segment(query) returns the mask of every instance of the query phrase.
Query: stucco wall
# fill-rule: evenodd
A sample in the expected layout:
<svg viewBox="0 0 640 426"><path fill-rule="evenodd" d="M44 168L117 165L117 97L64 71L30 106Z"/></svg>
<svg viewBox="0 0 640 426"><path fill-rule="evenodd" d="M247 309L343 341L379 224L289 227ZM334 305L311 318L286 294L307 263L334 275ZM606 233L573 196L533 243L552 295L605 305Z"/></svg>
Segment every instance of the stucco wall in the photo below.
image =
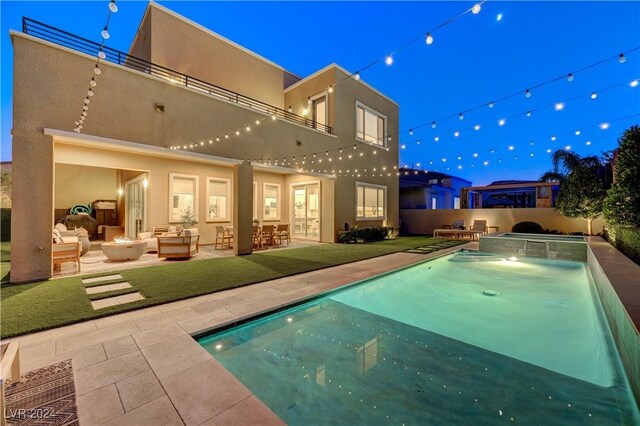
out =
<svg viewBox="0 0 640 426"><path fill-rule="evenodd" d="M402 228L405 232L413 234L432 234L433 230L439 228L444 224L451 224L456 220L464 220L466 226L471 226L474 220L487 220L487 225L499 226L499 232L510 232L513 226L517 223L525 221L530 221L538 223L545 229L556 230L567 233L572 232L582 232L587 233L587 224L586 220L566 218L551 208L533 208L527 209L461 209L439 210L422 210L400 209L400 217L402 221ZM600 218L593 222L593 234L601 233L603 229L603 222Z"/></svg>
<svg viewBox="0 0 640 426"><path fill-rule="evenodd" d="M76 204L86 204L99 199L114 200L117 198L118 180L116 170L103 168L82 166L71 166L63 164L56 164L55 169L55 209L67 209Z"/></svg>
<svg viewBox="0 0 640 426"><path fill-rule="evenodd" d="M283 107L284 70L265 61L219 38L176 17L154 4L150 6L146 19L151 20L151 62L203 80L244 95L281 108Z"/></svg>

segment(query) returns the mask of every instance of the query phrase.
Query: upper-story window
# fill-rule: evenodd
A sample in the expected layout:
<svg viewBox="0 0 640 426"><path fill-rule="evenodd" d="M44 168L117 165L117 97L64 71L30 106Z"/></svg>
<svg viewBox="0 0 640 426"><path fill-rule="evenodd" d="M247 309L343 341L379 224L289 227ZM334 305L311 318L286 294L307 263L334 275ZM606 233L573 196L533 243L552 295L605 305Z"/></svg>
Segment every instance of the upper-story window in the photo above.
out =
<svg viewBox="0 0 640 426"><path fill-rule="evenodd" d="M326 92L311 98L313 110L312 109L314 123L314 127L319 130L325 131L326 127L324 126L328 125L328 110L327 105L328 105Z"/></svg>
<svg viewBox="0 0 640 426"><path fill-rule="evenodd" d="M378 145L385 146L386 137L385 136L387 117L373 109L359 102L356 102L356 139L366 142Z"/></svg>

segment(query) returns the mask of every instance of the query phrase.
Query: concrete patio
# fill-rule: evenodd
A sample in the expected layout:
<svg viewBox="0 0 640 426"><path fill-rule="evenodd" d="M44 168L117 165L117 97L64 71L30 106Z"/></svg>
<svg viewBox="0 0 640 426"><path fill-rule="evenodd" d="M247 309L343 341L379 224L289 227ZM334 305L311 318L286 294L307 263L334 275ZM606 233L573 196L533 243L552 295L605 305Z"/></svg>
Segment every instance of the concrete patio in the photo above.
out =
<svg viewBox="0 0 640 426"><path fill-rule="evenodd" d="M191 336L303 300L309 297L367 278L463 248L477 248L476 242L426 255L398 253L248 286L45 331L16 338L21 345L21 369L23 373L61 360L72 359L80 424L88 425L105 423L115 425L155 425L284 424L279 418L195 341Z"/></svg>

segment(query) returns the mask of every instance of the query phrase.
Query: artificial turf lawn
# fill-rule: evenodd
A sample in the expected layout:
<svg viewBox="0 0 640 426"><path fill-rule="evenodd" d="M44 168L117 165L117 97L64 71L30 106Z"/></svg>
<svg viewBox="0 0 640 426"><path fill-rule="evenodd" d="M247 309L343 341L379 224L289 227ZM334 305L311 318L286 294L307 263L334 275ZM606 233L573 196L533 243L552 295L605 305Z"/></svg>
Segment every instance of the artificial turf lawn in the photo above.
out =
<svg viewBox="0 0 640 426"><path fill-rule="evenodd" d="M260 252L246 256L235 256L117 271L134 287L145 296L144 300L94 311L79 276L26 284L14 285L3 284L0 290L0 312L1 336L4 338L105 316L111 314L206 294L250 284L397 252L441 242L440 238L422 237L401 237L396 239L364 244L329 244L268 252Z"/></svg>

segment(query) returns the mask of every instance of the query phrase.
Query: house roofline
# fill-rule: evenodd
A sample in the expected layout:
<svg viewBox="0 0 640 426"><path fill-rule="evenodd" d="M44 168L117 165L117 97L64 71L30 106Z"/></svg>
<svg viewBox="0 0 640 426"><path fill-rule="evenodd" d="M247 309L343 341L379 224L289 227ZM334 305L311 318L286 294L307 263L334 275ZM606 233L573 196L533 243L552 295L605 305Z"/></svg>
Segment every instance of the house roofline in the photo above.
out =
<svg viewBox="0 0 640 426"><path fill-rule="evenodd" d="M299 78L297 75L287 70L280 65L258 54L239 44L234 42L204 26L199 24L152 0L148 4L143 20L150 8L153 7L170 15L197 29L201 30L209 35L214 37L268 64L280 70L285 71L294 76Z"/></svg>
<svg viewBox="0 0 640 426"><path fill-rule="evenodd" d="M317 71L310 75L303 78L297 82L284 89L285 93L290 90L306 82L331 69L334 68L342 72L348 76L350 76L354 73L348 72L345 68L334 62ZM389 97L385 95L377 89L360 79L358 82L390 102L399 107L398 103Z"/></svg>

